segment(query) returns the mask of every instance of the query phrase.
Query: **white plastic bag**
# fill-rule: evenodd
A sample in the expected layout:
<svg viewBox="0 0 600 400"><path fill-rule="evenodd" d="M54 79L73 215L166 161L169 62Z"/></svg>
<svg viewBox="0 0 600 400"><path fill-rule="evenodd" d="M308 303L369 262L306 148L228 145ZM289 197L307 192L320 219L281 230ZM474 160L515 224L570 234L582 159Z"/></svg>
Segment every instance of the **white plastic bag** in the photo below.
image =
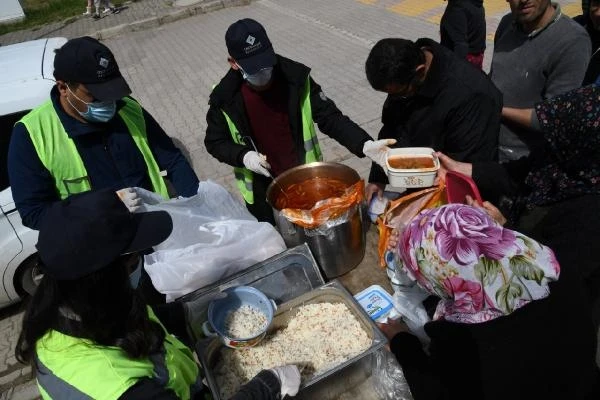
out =
<svg viewBox="0 0 600 400"><path fill-rule="evenodd" d="M394 293L392 297L395 309L402 315L402 318L414 335L416 335L423 344L428 344L430 340L424 329L424 324L430 321L429 317L422 302L430 295L424 290L403 271L400 265L401 262L398 257L394 252L387 250L385 256L387 270Z"/></svg>
<svg viewBox="0 0 600 400"><path fill-rule="evenodd" d="M229 276L285 250L286 246L280 234L268 223L257 221L240 202L234 199L222 186L210 181L200 182L197 196L163 201L160 196L140 188L135 188L143 201L143 205L138 211L167 211L173 219L173 231L167 240L154 248L155 252L145 257L145 268L152 280L154 287L170 301Z"/></svg>

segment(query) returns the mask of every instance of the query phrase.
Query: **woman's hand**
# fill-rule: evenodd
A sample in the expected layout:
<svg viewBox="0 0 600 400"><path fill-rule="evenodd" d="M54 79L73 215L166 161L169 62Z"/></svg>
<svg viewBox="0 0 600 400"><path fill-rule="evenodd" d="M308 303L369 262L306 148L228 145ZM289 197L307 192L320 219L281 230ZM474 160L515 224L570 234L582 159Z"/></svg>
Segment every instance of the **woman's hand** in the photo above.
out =
<svg viewBox="0 0 600 400"><path fill-rule="evenodd" d="M438 172L438 177L445 180L445 176L447 171L455 171L467 176L472 177L472 164L468 163L460 162L452 159L444 154L440 152L436 152L435 155L440 161L440 168Z"/></svg>
<svg viewBox="0 0 600 400"><path fill-rule="evenodd" d="M385 334L389 341L398 334L404 332L410 332L408 327L401 318L396 319L388 319L387 323L377 323L377 325L381 331Z"/></svg>
<svg viewBox="0 0 600 400"><path fill-rule="evenodd" d="M394 251L399 241L400 231L396 228L394 228L391 233L388 239L388 243L387 248L390 251Z"/></svg>
<svg viewBox="0 0 600 400"><path fill-rule="evenodd" d="M385 185L377 183L368 183L365 188L365 199L368 205L375 194L380 198L384 197L383 196L383 191L385 187Z"/></svg>
<svg viewBox="0 0 600 400"><path fill-rule="evenodd" d="M483 204L479 204L475 199L471 198L468 194L466 197L467 205L474 207L479 208L483 210L493 219L501 225L504 225L507 221L507 220L497 207L496 207L491 203L487 201L484 201Z"/></svg>

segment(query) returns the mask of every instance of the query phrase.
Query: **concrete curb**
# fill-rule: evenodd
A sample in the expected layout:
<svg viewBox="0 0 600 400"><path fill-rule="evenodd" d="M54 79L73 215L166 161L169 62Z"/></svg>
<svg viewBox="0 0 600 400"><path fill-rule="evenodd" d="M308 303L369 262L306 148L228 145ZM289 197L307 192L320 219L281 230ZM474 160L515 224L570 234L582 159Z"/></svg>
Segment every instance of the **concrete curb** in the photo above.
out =
<svg viewBox="0 0 600 400"><path fill-rule="evenodd" d="M238 6L242 6L250 4L251 0L214 0L210 1L205 1L180 9L176 9L166 14L116 26L100 30L89 35L99 40L111 38L129 32L134 32L157 27L164 24L180 20L194 15L203 14L229 7Z"/></svg>

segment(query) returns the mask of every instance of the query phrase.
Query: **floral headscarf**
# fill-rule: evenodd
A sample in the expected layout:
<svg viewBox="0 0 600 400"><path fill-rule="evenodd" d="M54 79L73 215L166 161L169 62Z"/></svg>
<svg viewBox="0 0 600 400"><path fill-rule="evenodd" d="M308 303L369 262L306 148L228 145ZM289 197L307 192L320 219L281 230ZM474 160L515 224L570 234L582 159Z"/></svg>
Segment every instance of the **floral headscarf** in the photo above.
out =
<svg viewBox="0 0 600 400"><path fill-rule="evenodd" d="M531 301L547 297L550 291L548 283L558 279L560 268L552 250L517 232L504 228L492 219L485 211L462 204L449 204L438 208L425 210L415 217L402 234L398 250L405 272L425 289L441 298L433 319L444 319L455 322L476 323L488 321L510 313Z"/></svg>

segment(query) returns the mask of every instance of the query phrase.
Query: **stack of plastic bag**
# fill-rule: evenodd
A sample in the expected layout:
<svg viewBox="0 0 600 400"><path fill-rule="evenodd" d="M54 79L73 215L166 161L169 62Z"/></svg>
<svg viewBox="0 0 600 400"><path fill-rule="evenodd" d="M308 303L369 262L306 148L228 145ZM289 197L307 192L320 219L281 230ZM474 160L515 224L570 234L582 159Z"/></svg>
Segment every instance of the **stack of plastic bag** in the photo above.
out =
<svg viewBox="0 0 600 400"><path fill-rule="evenodd" d="M168 301L172 301L186 294L220 280L247 268L285 250L286 246L280 235L270 223L257 221L238 200L234 199L226 189L211 181L200 182L197 196L175 199L165 201L158 195L143 189L135 188L144 203L138 211L166 211L171 215L173 222L173 230L170 236L162 243L154 247L155 252L144 257L145 268L152 280L154 287L160 292L166 295Z"/></svg>

